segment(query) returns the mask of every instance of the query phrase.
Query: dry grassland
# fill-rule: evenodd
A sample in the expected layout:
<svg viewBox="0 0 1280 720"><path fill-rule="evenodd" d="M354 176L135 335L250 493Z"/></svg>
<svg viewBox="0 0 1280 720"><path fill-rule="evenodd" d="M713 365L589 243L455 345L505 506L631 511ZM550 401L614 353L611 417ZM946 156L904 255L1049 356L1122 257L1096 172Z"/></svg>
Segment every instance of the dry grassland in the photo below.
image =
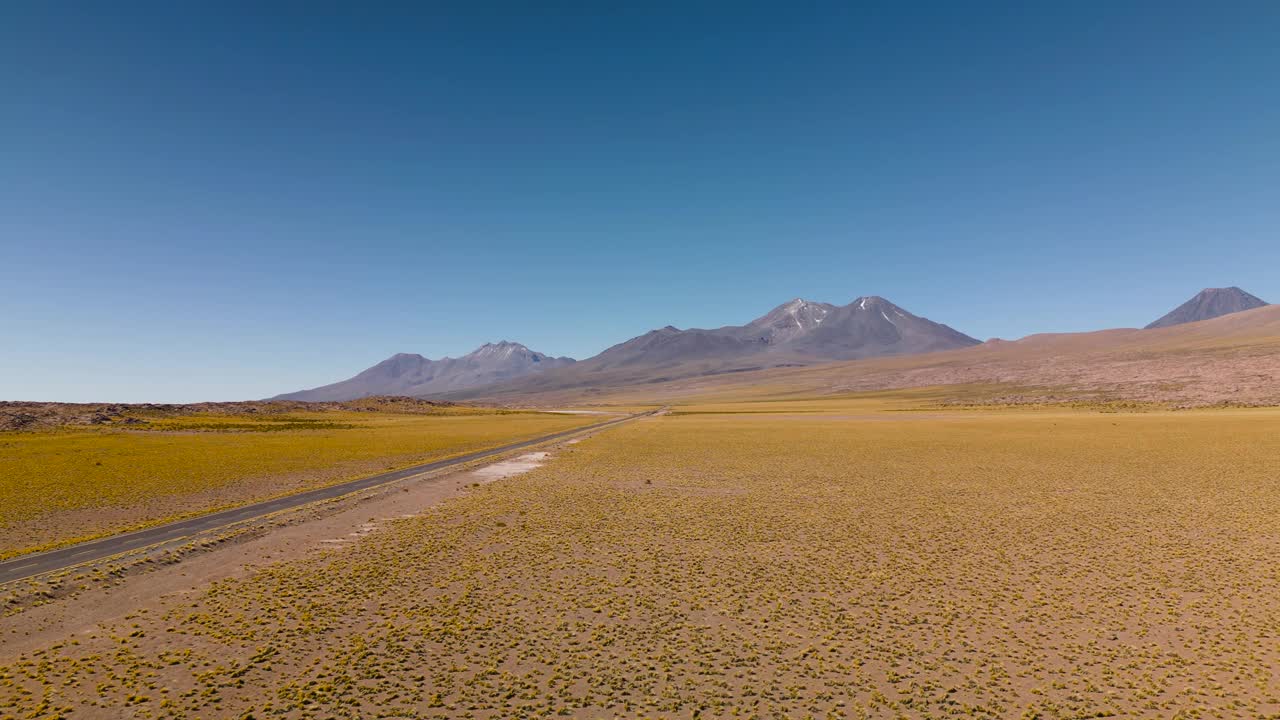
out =
<svg viewBox="0 0 1280 720"><path fill-rule="evenodd" d="M201 415L189 417L154 417L129 429L87 428L0 434L0 558L308 489L587 424L598 418L536 413L503 413L470 409L433 415L355 412L293 413L282 415Z"/></svg>
<svg viewBox="0 0 1280 720"><path fill-rule="evenodd" d="M0 717L508 718L563 716L602 718L1274 717L1280 712L1280 564L1279 412L1270 410L1115 413L1053 411L894 413L864 402L795 402L770 415L759 406L706 406L621 427L578 444L529 475L494 483L370 537L355 548L268 567L255 576L162 604L119 625L18 659L0 671Z"/></svg>

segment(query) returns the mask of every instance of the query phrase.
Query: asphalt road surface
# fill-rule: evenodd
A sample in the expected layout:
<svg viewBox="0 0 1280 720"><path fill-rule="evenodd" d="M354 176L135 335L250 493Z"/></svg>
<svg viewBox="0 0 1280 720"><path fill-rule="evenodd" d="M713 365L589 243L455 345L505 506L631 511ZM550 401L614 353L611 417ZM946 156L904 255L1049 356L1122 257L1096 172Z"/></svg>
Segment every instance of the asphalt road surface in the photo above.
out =
<svg viewBox="0 0 1280 720"><path fill-rule="evenodd" d="M393 471L266 501L229 509L146 529L103 538L49 551L21 556L0 562L0 584L68 568L85 563L100 560L124 552L179 539L321 500L330 499L404 479L419 474L462 464L569 436L610 426L653 414L658 411L649 411L464 455Z"/></svg>

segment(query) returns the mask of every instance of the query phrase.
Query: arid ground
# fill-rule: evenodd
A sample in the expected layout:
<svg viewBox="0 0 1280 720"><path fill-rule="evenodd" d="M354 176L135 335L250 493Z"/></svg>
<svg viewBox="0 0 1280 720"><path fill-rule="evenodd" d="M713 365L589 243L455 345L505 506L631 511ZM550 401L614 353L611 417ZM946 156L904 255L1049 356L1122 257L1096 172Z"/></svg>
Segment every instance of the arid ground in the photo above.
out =
<svg viewBox="0 0 1280 720"><path fill-rule="evenodd" d="M1270 717L1280 713L1277 636L1280 631L1280 483L1280 411L1265 409L1102 412L1096 409L909 410L885 399L827 399L686 406L559 447L535 469L478 486L332 548L285 555L237 575L147 599L128 615L27 643L22 613L3 620L0 717L204 718L825 717Z"/></svg>
<svg viewBox="0 0 1280 720"><path fill-rule="evenodd" d="M9 418L23 418L22 429L0 432L0 558L145 526L456 455L588 424L593 417L460 407L406 400L378 403L376 399L343 404L232 403L191 406L88 406L25 403L5 403Z"/></svg>

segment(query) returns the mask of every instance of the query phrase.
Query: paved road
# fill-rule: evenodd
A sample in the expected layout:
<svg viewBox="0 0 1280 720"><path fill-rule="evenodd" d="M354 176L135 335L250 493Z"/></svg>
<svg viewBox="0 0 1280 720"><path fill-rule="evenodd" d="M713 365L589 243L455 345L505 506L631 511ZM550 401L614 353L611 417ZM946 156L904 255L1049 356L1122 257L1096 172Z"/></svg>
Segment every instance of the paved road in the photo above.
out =
<svg viewBox="0 0 1280 720"><path fill-rule="evenodd" d="M334 485L226 510L137 531L86 542L55 550L21 556L0 562L0 584L103 559L124 552L179 539L321 500L335 498L423 473L466 463L580 433L604 428L658 412L650 411L551 434L528 440Z"/></svg>

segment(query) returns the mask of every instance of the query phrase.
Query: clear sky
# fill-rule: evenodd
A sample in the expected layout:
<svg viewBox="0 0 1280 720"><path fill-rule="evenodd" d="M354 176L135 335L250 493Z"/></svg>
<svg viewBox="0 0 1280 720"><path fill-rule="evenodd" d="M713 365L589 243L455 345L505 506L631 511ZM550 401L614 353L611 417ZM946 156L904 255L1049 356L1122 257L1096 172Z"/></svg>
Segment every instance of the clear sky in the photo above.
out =
<svg viewBox="0 0 1280 720"><path fill-rule="evenodd" d="M512 339L549 354L584 357L654 327L740 324L795 296L841 304L870 293L980 338L1144 325L1206 286L1238 285L1270 301L1280 301L1280 8L1274 2L596 3L10 2L0 12L0 399L172 401L256 398L339 380L397 351L457 356L488 340Z"/></svg>

